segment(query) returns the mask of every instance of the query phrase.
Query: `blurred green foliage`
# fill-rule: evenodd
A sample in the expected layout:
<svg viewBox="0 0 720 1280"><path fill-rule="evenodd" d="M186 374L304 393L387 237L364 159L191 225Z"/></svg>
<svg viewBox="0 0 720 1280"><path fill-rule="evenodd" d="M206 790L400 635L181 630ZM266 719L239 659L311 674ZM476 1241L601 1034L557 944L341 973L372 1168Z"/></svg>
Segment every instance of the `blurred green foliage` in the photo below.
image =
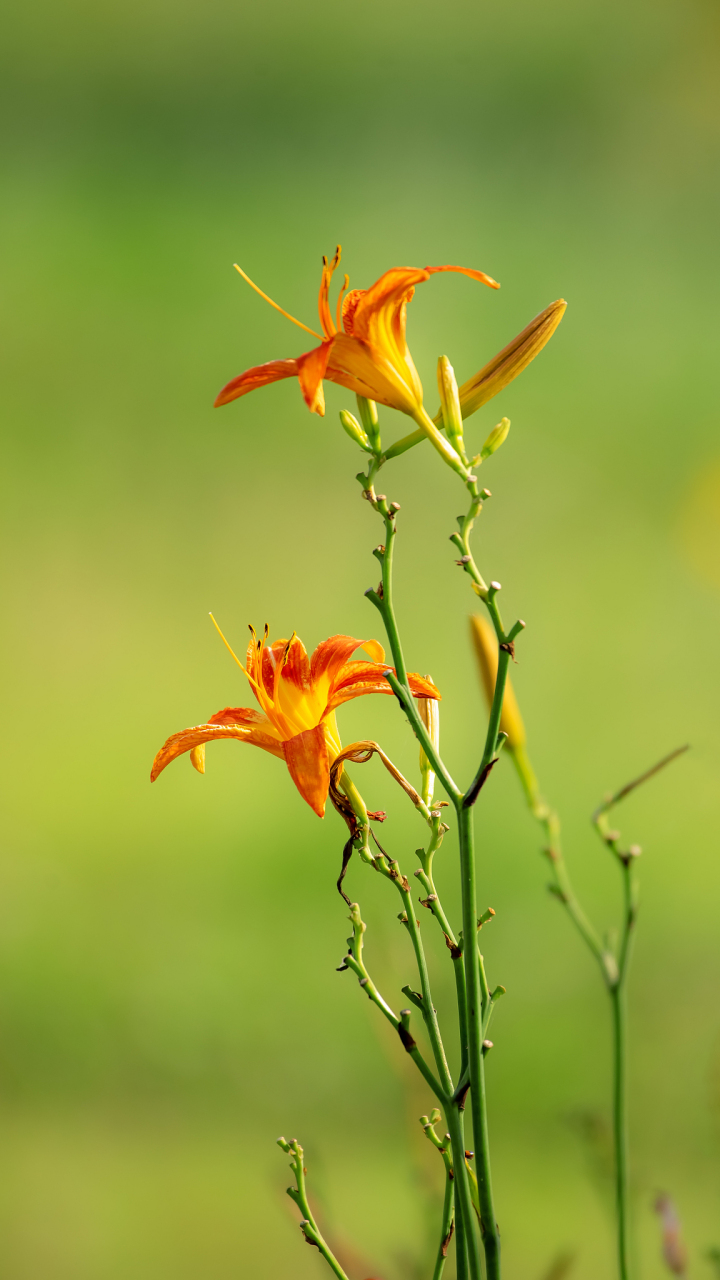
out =
<svg viewBox="0 0 720 1280"><path fill-rule="evenodd" d="M336 419L353 398L330 387L326 419L308 416L294 382L213 412L213 394L246 365L303 351L303 337L247 289L230 265L236 260L283 306L313 325L320 256L342 241L352 286L365 286L393 263L456 262L481 267L503 283L496 295L460 277L434 277L412 300L408 335L434 411L434 361L445 351L464 380L555 296L570 301L563 325L535 365L468 424L471 453L503 413L514 422L508 442L482 473L494 495L478 529L479 563L502 584L505 614L527 619L515 680L543 788L564 815L570 869L603 928L618 908L616 875L588 826L597 799L685 739L693 752L628 802L618 820L642 846L642 912L632 984L631 1105L638 1251L646 1278L662 1275L651 1194L667 1188L678 1205L698 1276L709 1275L720 1179L718 944L720 442L718 438L718 8L708 0L367 1L362 5L113 0L32 0L9 15L2 52L3 500L4 833L0 869L0 1059L4 1161L0 1199L0 1269L7 1280L153 1280L323 1274L293 1223L277 1133L303 1141L320 1215L359 1277L409 1278L434 1246L441 1172L416 1123L429 1101L340 963L347 924L334 886L343 831L333 814L320 824L272 758L225 742L210 750L205 779L180 761L150 789L149 761L168 733L248 695L206 617L209 608L239 646L248 621L315 643L336 631L376 635L377 619L365 600L378 530L353 478L360 459ZM546 889L537 838L508 768L498 769L479 812L484 902L497 910L486 944L491 980L506 985L490 1067L496 1192L510 1280L541 1277L571 1254L582 1280L613 1274L602 1170L609 1076L607 1011L596 973ZM460 488L426 445L388 467L382 485L402 504L398 594L409 662L443 688L443 736L451 767L468 774L477 758L485 717L464 621L473 604L448 544ZM412 968L385 886L356 866L348 878L369 922L368 954L393 1001ZM343 737L375 735L409 773L417 753L392 699L372 698L342 710ZM391 810L384 838L409 870L418 831L373 764L361 776L368 799ZM450 995L444 954L434 949L438 996ZM439 873L451 892L454 852L449 840ZM402 435L406 423L385 412L382 429Z"/></svg>

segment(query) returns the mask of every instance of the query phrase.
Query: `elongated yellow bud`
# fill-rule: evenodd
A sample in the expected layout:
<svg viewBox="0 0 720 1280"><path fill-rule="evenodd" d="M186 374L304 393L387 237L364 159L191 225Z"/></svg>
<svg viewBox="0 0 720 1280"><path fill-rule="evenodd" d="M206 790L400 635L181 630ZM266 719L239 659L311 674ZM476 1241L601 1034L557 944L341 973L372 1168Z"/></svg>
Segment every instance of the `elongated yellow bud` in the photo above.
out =
<svg viewBox="0 0 720 1280"><path fill-rule="evenodd" d="M354 416L347 411L343 410L339 414L341 423L348 436L364 450L368 452L373 452L367 436L360 424Z"/></svg>
<svg viewBox="0 0 720 1280"><path fill-rule="evenodd" d="M441 356L438 361L437 374L438 386L440 395L442 419L448 439L463 460L465 459L463 436L463 422L457 384L453 368L447 356Z"/></svg>
<svg viewBox="0 0 720 1280"><path fill-rule="evenodd" d="M492 704L498 668L498 645L494 629L484 616L471 615L470 620L472 637L488 707ZM509 677L506 681L500 724L500 731L508 734L505 750L522 747L526 741L525 728Z"/></svg>
<svg viewBox="0 0 720 1280"><path fill-rule="evenodd" d="M480 456L482 461L498 450L504 442L509 432L511 423L509 419L505 417L497 424L489 434L482 448Z"/></svg>
<svg viewBox="0 0 720 1280"><path fill-rule="evenodd" d="M459 387L459 396L463 417L467 418L499 392L523 371L548 342L561 321L567 306L565 300L559 299L551 304L531 321L529 325L473 377Z"/></svg>
<svg viewBox="0 0 720 1280"><path fill-rule="evenodd" d="M436 751L439 751L439 702L435 699L417 698L417 704L418 710L431 742ZM429 806L432 802L434 789L435 774L425 752L421 747L419 755L421 778L421 796L425 804ZM426 679L431 682L431 677L427 674Z"/></svg>

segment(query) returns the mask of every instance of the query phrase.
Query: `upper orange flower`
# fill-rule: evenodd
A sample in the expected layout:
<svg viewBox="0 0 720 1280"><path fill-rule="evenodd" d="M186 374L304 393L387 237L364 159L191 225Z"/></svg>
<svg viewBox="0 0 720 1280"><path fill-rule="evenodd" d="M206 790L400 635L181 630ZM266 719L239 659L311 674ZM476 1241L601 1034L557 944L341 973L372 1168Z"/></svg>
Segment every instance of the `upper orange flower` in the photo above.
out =
<svg viewBox="0 0 720 1280"><path fill-rule="evenodd" d="M210 717L207 723L186 729L171 736L154 758L151 774L152 782L174 758L190 750L193 765L204 773L205 744L219 738L234 738L258 746L285 761L297 789L318 816L323 817L329 788L330 764L342 750L334 714L338 705L366 693L392 693L383 673L391 669L384 661L384 651L379 642L338 635L321 643L309 659L303 643L295 636L268 644L267 626L261 641L252 629L244 670L262 710L227 706ZM440 693L431 682L413 673L407 677L414 696L439 699ZM359 646L364 648L374 661L348 661Z"/></svg>
<svg viewBox="0 0 720 1280"><path fill-rule="evenodd" d="M324 258L319 297L320 335L304 325L299 325L320 339L320 346L296 358L274 361L249 369L228 383L217 396L215 406L223 405L255 389L285 378L297 376L307 405L312 412L324 415L323 378L333 381L364 397L399 410L417 419L422 416L424 429L433 435L433 426L422 409L422 386L406 344L406 307L413 295L415 286L428 280L432 274L449 271L462 273L495 289L500 286L485 273L469 268L448 265L422 268L397 267L386 272L368 290L354 290L344 295L349 281L346 275L338 301L334 321L329 306L329 285L340 260L339 246L331 262Z"/></svg>

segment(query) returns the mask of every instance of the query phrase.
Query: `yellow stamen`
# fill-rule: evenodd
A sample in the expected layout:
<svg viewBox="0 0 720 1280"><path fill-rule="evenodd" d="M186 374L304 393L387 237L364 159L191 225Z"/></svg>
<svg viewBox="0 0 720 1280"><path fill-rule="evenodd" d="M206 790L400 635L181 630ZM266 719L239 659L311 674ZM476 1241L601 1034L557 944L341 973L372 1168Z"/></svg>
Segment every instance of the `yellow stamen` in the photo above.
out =
<svg viewBox="0 0 720 1280"><path fill-rule="evenodd" d="M213 623L225 646L234 660L246 676L253 687L257 690L258 685L255 679L250 675L245 666L238 658L220 628L211 611L209 615Z"/></svg>
<svg viewBox="0 0 720 1280"><path fill-rule="evenodd" d="M235 268L250 286L267 302L284 316L290 320L299 327L323 342L323 336L302 323L282 308L260 289L239 266L238 264L233 264Z"/></svg>

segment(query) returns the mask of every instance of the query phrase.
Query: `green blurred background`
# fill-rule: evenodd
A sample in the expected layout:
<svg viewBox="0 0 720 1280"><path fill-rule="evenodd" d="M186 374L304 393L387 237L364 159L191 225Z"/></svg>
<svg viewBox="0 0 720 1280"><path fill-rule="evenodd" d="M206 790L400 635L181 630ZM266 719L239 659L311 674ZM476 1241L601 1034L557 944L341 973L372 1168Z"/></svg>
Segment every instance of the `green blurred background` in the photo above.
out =
<svg viewBox="0 0 720 1280"><path fill-rule="evenodd" d="M719 705L720 537L717 323L720 16L713 0L428 0L352 3L29 0L6 23L3 53L3 503L4 830L0 879L0 1269L6 1280L223 1280L243 1276L320 1278L323 1264L298 1234L278 1132L304 1141L317 1207L356 1279L424 1277L436 1237L440 1168L416 1121L431 1102L349 974L337 974L348 925L334 885L344 831L333 813L321 825L271 757L224 742L209 751L205 779L180 761L151 790L148 765L165 736L248 694L207 619L209 608L240 647L249 621L313 645L332 632L378 635L378 620L362 592L375 582L378 527L353 478L360 459L336 419L353 398L330 386L326 419L308 416L295 383L284 383L217 412L210 405L221 384L250 364L303 351L305 339L238 279L233 260L302 320L314 326L320 255L342 242L352 287L366 286L390 265L456 262L483 268L503 283L497 294L460 277L436 277L415 294L408 336L434 411L434 361L445 351L464 380L556 296L569 299L567 317L539 361L470 423L471 449L503 413L514 421L507 445L482 471L492 493L476 543L484 571L504 584L505 616L527 619L515 676L543 789L563 813L570 866L601 928L618 916L618 878L587 822L598 798L686 739L693 752L628 802L619 819L627 838L642 843L642 914L632 980L631 1101L636 1251L646 1280L663 1274L652 1197L661 1188L677 1200L698 1280L711 1280L705 1250L720 1241ZM489 1065L496 1192L509 1280L538 1280L563 1251L583 1280L614 1274L603 1148L609 1086L608 1011L597 973L547 889L537 834L505 764L479 807L483 903L498 912L485 943L492 982L505 984ZM456 480L425 444L386 470L382 487L402 504L398 599L410 666L431 673L443 689L443 735L450 767L467 777L485 728L466 627L472 600L447 540L461 498ZM413 970L388 887L357 866L348 878L369 922L367 955L394 1004ZM409 773L416 749L391 699L362 699L340 713L343 738L375 735ZM369 801L392 808L384 837L409 870L420 832L372 764L361 777ZM432 943L438 1002L451 1000L446 953ZM456 853L449 838L438 873L451 902ZM406 432L405 421L385 412L386 438Z"/></svg>

